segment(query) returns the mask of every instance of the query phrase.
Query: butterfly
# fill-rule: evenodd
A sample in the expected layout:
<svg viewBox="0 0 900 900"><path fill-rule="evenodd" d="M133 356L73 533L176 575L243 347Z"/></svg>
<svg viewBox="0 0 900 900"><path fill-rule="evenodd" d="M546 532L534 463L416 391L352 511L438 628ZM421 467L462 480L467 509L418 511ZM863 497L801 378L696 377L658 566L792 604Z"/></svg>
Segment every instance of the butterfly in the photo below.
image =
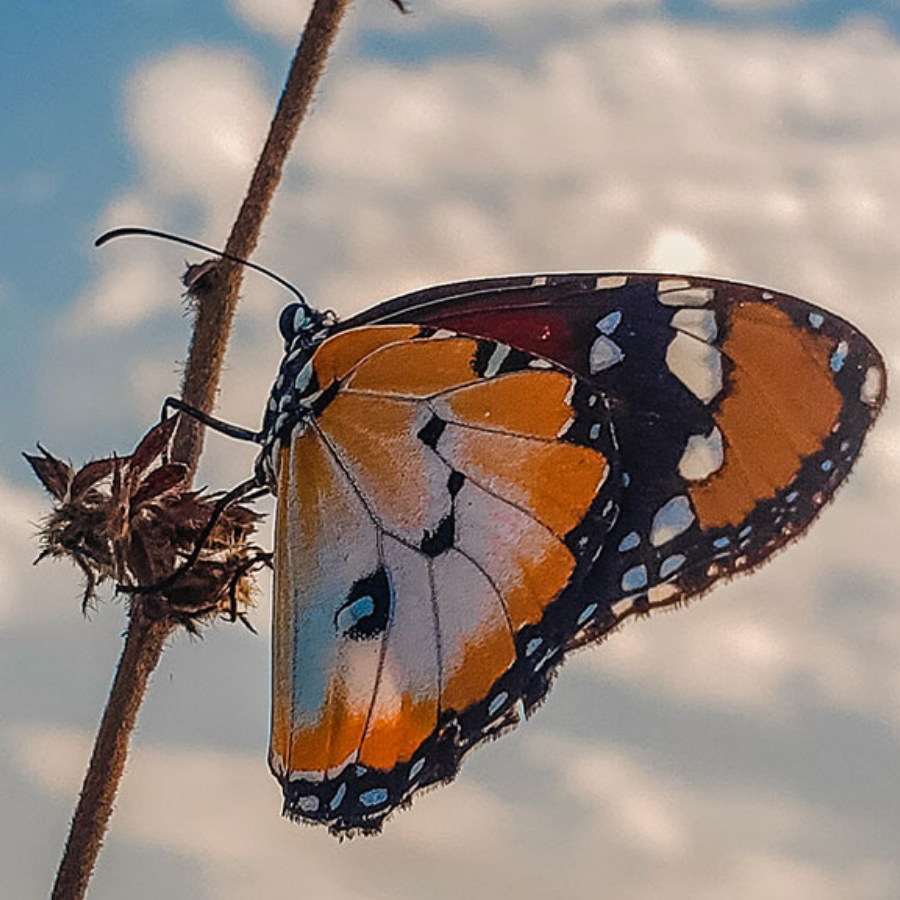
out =
<svg viewBox="0 0 900 900"><path fill-rule="evenodd" d="M388 815L428 786L452 780L467 752L525 720L543 700L560 665L573 649L599 641L630 617L697 597L724 579L756 567L807 529L847 475L885 399L885 364L869 340L843 319L796 298L727 280L642 274L572 274L493 278L437 286L390 300L341 322L301 301L286 307L279 322L286 349L260 431L257 476L277 497L270 767L283 788L286 816L326 825L334 834L377 833Z"/></svg>

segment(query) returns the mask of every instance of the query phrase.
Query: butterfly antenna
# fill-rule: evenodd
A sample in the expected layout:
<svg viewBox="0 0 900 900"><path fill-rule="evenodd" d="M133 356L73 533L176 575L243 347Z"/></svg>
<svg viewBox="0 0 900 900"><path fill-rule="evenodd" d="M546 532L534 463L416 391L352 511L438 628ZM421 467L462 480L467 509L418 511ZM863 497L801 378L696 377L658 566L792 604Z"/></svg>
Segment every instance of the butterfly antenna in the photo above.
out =
<svg viewBox="0 0 900 900"><path fill-rule="evenodd" d="M99 248L116 238L131 236L145 236L158 238L197 249L220 257L257 271L265 275L288 290L310 314L314 312L301 292L292 284L274 272L258 264L221 250L181 236L154 229L142 227L122 227L109 230L95 239L94 246Z"/></svg>

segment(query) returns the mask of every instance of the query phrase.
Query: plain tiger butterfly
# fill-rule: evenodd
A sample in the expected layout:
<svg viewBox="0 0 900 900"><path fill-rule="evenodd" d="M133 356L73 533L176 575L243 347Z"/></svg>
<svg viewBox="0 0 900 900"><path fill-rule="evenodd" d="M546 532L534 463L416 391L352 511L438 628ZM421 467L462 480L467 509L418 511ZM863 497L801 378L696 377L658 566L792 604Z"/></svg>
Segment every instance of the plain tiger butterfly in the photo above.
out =
<svg viewBox="0 0 900 900"><path fill-rule="evenodd" d="M526 719L540 705L568 652L604 638L627 618L699 596L724 579L755 568L807 530L848 474L887 396L885 363L871 342L850 323L800 299L753 286L708 278L644 274L575 274L503 277L440 285L384 302L343 322L309 306L296 289L256 264L238 260L273 277L298 296L279 317L285 353L258 433L226 425L170 400L215 428L260 443L254 478L227 495L234 498L265 486L276 499L270 767L283 788L286 816L325 825L335 834L372 833L421 789L454 779L467 752ZM202 244L147 229L116 229L96 242L131 233L161 236L208 251Z"/></svg>
<svg viewBox="0 0 900 900"><path fill-rule="evenodd" d="M333 833L378 832L386 816L425 787L453 779L468 751L528 717L546 695L556 671L570 650L600 640L625 619L702 594L719 581L754 568L805 531L844 480L885 400L884 362L868 339L847 322L797 298L727 281L641 274L575 274L497 278L437 286L383 303L341 323L301 302L286 307L279 322L286 349L259 434L257 478L277 496L270 766L283 788L285 813L293 819L326 824Z"/></svg>

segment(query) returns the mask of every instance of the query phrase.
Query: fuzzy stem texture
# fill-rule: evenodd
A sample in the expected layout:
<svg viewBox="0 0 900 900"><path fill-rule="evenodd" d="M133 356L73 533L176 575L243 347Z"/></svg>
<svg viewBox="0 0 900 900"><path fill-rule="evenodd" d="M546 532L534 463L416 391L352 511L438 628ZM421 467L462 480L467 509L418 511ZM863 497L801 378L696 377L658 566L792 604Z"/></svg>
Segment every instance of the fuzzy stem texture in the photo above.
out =
<svg viewBox="0 0 900 900"><path fill-rule="evenodd" d="M324 70L328 54L351 0L316 0L301 41L298 47L262 152L225 248L228 253L247 260L257 247L263 222L281 178L285 161L301 124L310 106L316 85ZM243 273L242 267L225 259L218 263L218 278L210 280L211 289L198 294L194 336L183 382L182 400L208 414L213 410L227 343L230 335ZM183 416L175 439L173 457L195 469L203 445L204 429L194 420Z"/></svg>
<svg viewBox="0 0 900 900"><path fill-rule="evenodd" d="M124 647L98 733L52 893L52 900L83 900L111 815L138 712L152 674L176 625L169 619L147 617L139 594L133 599ZM264 147L226 246L229 253L248 259L257 246L263 222L281 178L285 160L309 105L350 0L316 0L297 50ZM223 262L211 286L196 294L197 308L182 390L184 402L209 414L213 408L238 298L243 269L235 264ZM171 456L196 471L203 445L203 428L187 417L182 417Z"/></svg>
<svg viewBox="0 0 900 900"><path fill-rule="evenodd" d="M98 730L92 755L72 821L69 836L52 894L52 900L71 900L84 897L112 812L118 785L124 771L131 736L150 676L159 661L165 642L173 627L166 619L150 620L136 608L130 619L125 642L107 704Z"/></svg>

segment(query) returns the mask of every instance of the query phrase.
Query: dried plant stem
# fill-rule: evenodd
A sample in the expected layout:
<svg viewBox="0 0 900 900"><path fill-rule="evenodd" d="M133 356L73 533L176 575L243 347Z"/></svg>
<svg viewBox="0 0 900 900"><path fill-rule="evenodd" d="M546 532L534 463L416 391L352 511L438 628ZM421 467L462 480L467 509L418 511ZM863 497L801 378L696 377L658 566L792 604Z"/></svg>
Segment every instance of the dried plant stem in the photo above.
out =
<svg viewBox="0 0 900 900"><path fill-rule="evenodd" d="M146 615L139 595L133 599L125 643L98 733L52 894L52 900L83 900L110 819L136 719L152 673L175 624L166 619L151 619ZM256 248L264 219L281 177L284 163L298 129L310 105L313 93L350 0L316 0L297 50L264 147L227 244L228 253L247 259ZM222 262L217 279L196 298L198 303L181 398L188 404L209 413L213 408L242 278L242 268ZM203 429L184 417L176 437L172 457L196 470L203 444Z"/></svg>
<svg viewBox="0 0 900 900"><path fill-rule="evenodd" d="M152 620L141 614L137 608L130 618L125 642L107 704L96 738L92 755L82 788L81 796L72 820L69 836L52 894L52 900L70 900L84 896L112 811L118 785L124 770L131 736L150 676L159 661L165 642L174 626L164 619Z"/></svg>
<svg viewBox="0 0 900 900"><path fill-rule="evenodd" d="M249 258L257 247L262 225L281 177L285 161L300 125L308 111L316 85L324 69L328 53L351 0L316 0L294 59L261 155L226 245L226 252L240 258ZM212 294L200 294L190 355L184 377L182 398L187 403L207 413L212 410L218 388L227 340L230 334L243 272L240 266L224 260L219 265L220 278ZM193 420L183 418L174 443L174 458L195 468L202 450L204 430Z"/></svg>

